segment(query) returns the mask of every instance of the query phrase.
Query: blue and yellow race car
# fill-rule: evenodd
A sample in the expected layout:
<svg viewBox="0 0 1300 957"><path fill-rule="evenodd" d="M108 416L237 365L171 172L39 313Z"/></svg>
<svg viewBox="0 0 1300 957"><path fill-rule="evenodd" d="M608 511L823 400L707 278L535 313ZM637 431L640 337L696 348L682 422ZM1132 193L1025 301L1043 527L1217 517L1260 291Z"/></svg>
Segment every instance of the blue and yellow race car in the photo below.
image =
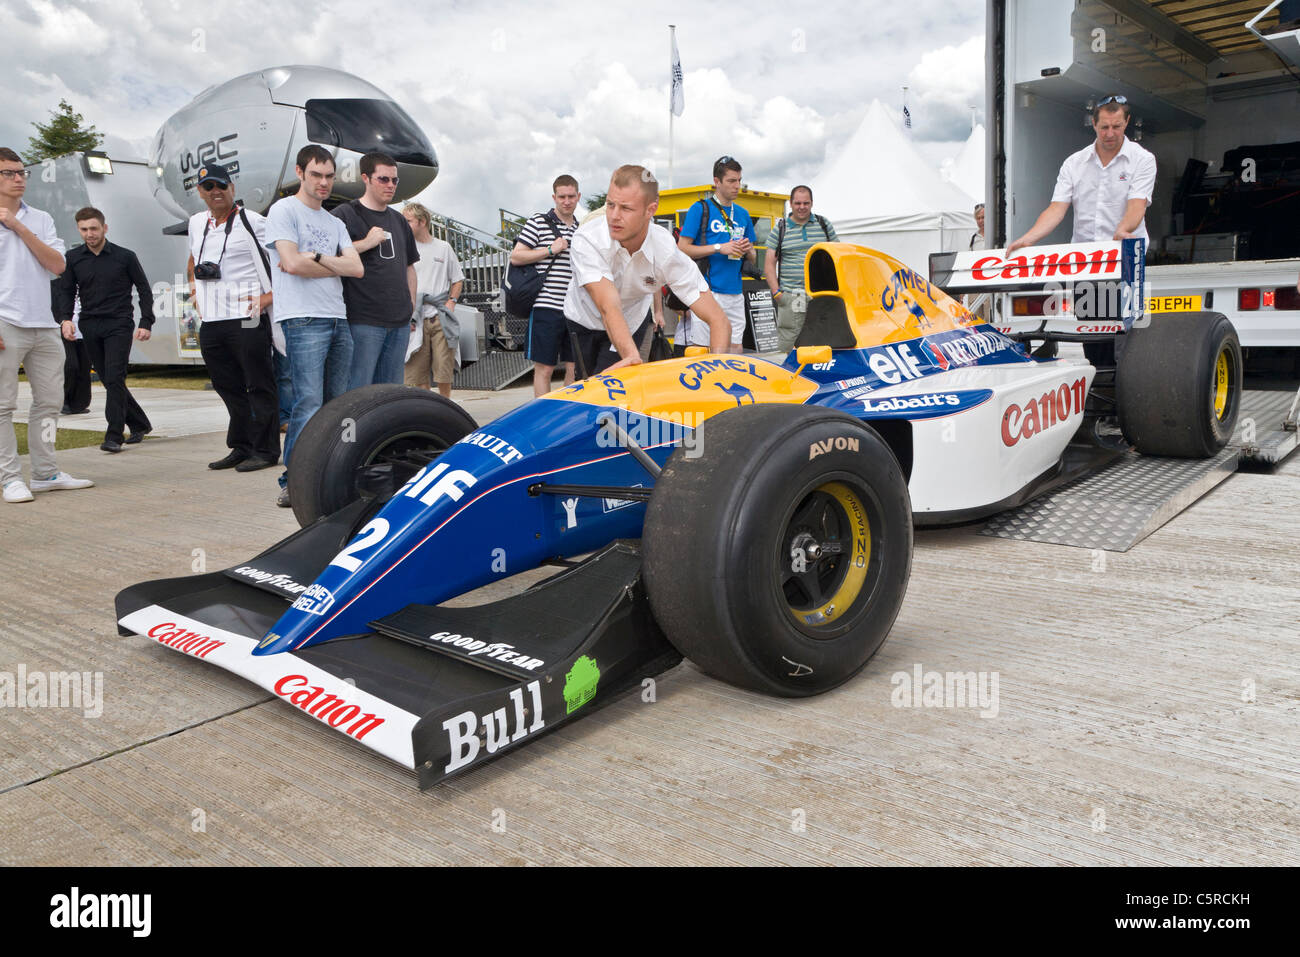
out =
<svg viewBox="0 0 1300 957"><path fill-rule="evenodd" d="M1197 397L1191 409L1164 409L1165 427L1149 427L1149 406L1168 404L1169 385L1078 362L1033 358L1023 344L982 322L924 277L889 257L857 246L824 243L807 254L809 306L799 346L787 356L693 355L597 375L545 396L480 427L455 404L427 391L376 385L341 395L311 419L297 444L289 491L303 529L246 563L217 573L134 585L117 595L119 628L247 677L309 715L417 772L424 787L535 738L688 657L717 678L776 696L812 695L842 684L863 668L887 636L905 597L915 523L965 521L1014 505L1117 454L1113 443L1087 441L1088 423L1118 414L1141 450L1190 455L1221 446L1233 429L1240 390L1240 349L1222 316L1186 320L1174 336L1158 324L1130 331L1126 351L1133 368L1172 360ZM510 598L472 607L447 607L445 601L548 562L562 566L558 574Z"/></svg>

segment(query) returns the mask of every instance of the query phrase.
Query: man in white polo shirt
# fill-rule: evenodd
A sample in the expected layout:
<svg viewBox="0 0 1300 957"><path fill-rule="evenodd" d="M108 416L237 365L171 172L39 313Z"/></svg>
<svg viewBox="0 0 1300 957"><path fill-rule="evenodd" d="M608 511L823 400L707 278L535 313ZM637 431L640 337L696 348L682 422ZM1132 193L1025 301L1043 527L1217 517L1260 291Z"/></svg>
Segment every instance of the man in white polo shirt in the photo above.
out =
<svg viewBox="0 0 1300 957"><path fill-rule="evenodd" d="M654 322L649 316L654 292L665 284L709 327L711 352L728 353L731 336L730 324L693 261L679 249L670 232L652 222L658 203L658 182L644 166L626 165L615 171L608 188L606 214L581 225L573 235L569 250L573 276L564 301L564 313L575 344L575 360L583 376L642 362L639 347Z"/></svg>
<svg viewBox="0 0 1300 957"><path fill-rule="evenodd" d="M91 487L92 481L74 478L58 470L54 453L57 421L63 402L63 371L65 356L51 306L51 280L65 270L64 244L57 236L51 216L24 203L27 173L19 154L8 148L0 148L0 487L4 503L32 502L32 492ZM30 487L22 481L13 416L17 406L19 365L25 368L32 392L28 428L32 481ZM70 322L66 333L72 337Z"/></svg>
<svg viewBox="0 0 1300 957"><path fill-rule="evenodd" d="M1102 99L1093 110L1095 143L1067 157L1061 167L1051 202L1025 234L1007 246L1007 254L1040 241L1058 226L1072 205L1074 212L1072 242L1092 242L1147 237L1144 216L1152 198L1156 173L1156 161L1152 154L1124 135L1130 114L1125 96L1111 95Z"/></svg>

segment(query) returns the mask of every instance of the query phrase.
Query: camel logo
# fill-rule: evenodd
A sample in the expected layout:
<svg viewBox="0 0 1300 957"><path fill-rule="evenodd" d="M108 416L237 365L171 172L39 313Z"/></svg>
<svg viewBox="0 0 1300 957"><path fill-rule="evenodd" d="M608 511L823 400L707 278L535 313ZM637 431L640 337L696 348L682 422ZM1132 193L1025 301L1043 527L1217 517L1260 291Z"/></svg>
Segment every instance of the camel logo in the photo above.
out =
<svg viewBox="0 0 1300 957"><path fill-rule="evenodd" d="M738 407L744 404L746 397L751 405L755 404L755 397L752 391L746 387L734 382L727 386L714 382L713 385L729 395L736 400Z"/></svg>

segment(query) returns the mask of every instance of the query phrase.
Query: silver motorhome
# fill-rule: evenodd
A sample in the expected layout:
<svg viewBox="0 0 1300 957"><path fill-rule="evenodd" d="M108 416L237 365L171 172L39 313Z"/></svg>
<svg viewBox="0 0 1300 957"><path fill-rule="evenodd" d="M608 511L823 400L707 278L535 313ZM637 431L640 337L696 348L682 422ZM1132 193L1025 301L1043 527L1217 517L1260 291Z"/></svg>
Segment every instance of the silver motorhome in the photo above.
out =
<svg viewBox="0 0 1300 957"><path fill-rule="evenodd" d="M155 336L132 347L131 362L143 364L199 363L192 310L187 307L184 278L188 254L184 237L189 216L204 209L196 187L199 166L218 161L234 171L238 197L252 210L264 213L274 201L297 190L294 159L300 147L314 142L334 154L338 172L332 203L359 197L364 190L357 165L364 152L381 149L397 159L400 181L398 201L414 196L435 179L439 167L432 145L411 117L378 87L348 73L323 67L294 65L251 72L205 90L161 125L147 158L120 147L97 155L76 153L32 166L26 201L52 214L58 232L70 249L80 241L73 217L77 209L91 205L104 211L110 240L137 252L155 294Z"/></svg>

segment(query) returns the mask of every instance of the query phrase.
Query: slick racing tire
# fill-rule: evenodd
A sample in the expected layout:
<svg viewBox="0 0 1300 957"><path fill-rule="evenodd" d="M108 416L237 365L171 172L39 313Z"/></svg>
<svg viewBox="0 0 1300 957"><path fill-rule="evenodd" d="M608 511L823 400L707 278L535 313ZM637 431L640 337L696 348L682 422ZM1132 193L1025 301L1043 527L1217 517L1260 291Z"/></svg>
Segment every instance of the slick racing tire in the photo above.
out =
<svg viewBox="0 0 1300 957"><path fill-rule="evenodd" d="M443 450L477 428L475 421L454 402L430 391L386 383L354 389L328 402L307 422L294 445L288 483L291 506L300 525L306 526L359 498L355 475L359 468L416 451Z"/></svg>
<svg viewBox="0 0 1300 957"><path fill-rule="evenodd" d="M847 414L814 407L758 404L725 411L701 425L697 458L679 448L665 465L648 506L643 536L645 582L652 611L671 644L705 671L732 684L778 696L797 697L821 693L842 683L861 670L886 638L899 611L909 578L913 539L910 502L905 475L889 447L875 431Z"/></svg>
<svg viewBox="0 0 1300 957"><path fill-rule="evenodd" d="M1127 339L1116 373L1116 398L1120 427L1126 440L1145 455L1197 458L1212 457L1225 446L1233 432L1240 410L1242 386L1242 354L1236 332L1228 318L1216 312L1154 314L1148 327L1136 327L1126 334Z"/></svg>

